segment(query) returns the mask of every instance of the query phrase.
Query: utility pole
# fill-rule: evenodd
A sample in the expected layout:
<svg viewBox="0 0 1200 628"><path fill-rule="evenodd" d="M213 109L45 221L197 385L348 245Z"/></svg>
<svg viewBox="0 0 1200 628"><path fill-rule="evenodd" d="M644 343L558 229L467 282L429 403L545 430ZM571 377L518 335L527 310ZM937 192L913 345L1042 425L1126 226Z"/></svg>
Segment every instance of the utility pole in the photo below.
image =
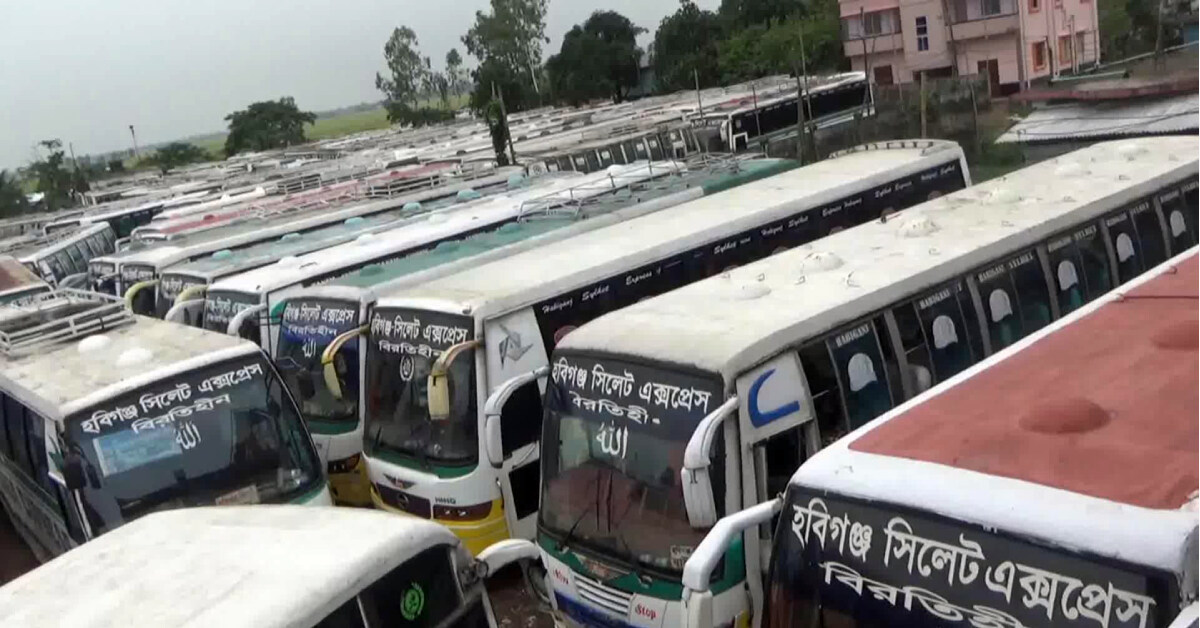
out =
<svg viewBox="0 0 1200 628"><path fill-rule="evenodd" d="M923 139L927 137L926 95L925 86L925 71L922 69L919 73L920 103L920 115L921 137Z"/></svg>
<svg viewBox="0 0 1200 628"><path fill-rule="evenodd" d="M701 119L703 116L703 109L698 76L698 70L694 66L693 70L695 85L696 94L698 109L698 115Z"/></svg>
<svg viewBox="0 0 1200 628"><path fill-rule="evenodd" d="M806 59L806 51L803 38L803 30L800 26L799 31L800 59L801 59L801 73L803 77L803 98L806 109L806 114L803 118L806 122L806 126L810 126L810 135L812 143L814 161L819 160L819 154L817 148L815 133L815 127L812 126L814 118L811 103L811 93L809 88ZM869 93L870 87L869 76L867 84ZM799 134L803 137L803 131Z"/></svg>
<svg viewBox="0 0 1200 628"><path fill-rule="evenodd" d="M860 27L864 57L864 69L869 87L873 80L871 73L870 58L867 46L867 36L865 18L865 9L860 6L859 18L860 16Z"/></svg>
<svg viewBox="0 0 1200 628"><path fill-rule="evenodd" d="M494 81L492 87L493 95L498 99L501 111L501 126L508 143L510 158L510 165L516 165L515 152L513 145L512 136L507 121L507 114L504 100L502 90L498 89Z"/></svg>
<svg viewBox="0 0 1200 628"><path fill-rule="evenodd" d="M762 133L756 93L756 87L753 82L751 82L752 96L756 126L756 136L761 137Z"/></svg>
<svg viewBox="0 0 1200 628"><path fill-rule="evenodd" d="M953 60L952 69L952 76L959 76L957 49L953 28L952 16L949 10L947 0L942 0L942 5L944 21L948 34L948 44L950 55Z"/></svg>
<svg viewBox="0 0 1200 628"><path fill-rule="evenodd" d="M1161 56L1162 52L1163 26L1164 0L1156 0L1158 5L1157 9L1155 51L1154 50L1155 67L1160 68L1162 63Z"/></svg>
<svg viewBox="0 0 1200 628"><path fill-rule="evenodd" d="M793 62L793 68L796 74L797 90L797 97L796 101L797 115L796 150L797 160L803 165L803 132L805 120L803 101L803 90L801 86L801 72L797 70Z"/></svg>
<svg viewBox="0 0 1200 628"><path fill-rule="evenodd" d="M137 142L135 130L133 125L129 125L129 129L131 134L133 144L133 148L134 156L135 160L139 158L139 150Z"/></svg>

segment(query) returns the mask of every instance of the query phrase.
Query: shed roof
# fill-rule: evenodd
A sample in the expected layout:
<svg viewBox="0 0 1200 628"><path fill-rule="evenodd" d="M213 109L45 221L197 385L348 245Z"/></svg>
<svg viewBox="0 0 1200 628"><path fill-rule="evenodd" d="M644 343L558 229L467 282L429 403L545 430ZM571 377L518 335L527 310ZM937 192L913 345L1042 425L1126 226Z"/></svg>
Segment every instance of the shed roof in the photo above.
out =
<svg viewBox="0 0 1200 628"><path fill-rule="evenodd" d="M1200 111L1200 96L1195 92L1163 98L1144 98L1132 100L1078 102L1044 107L1035 110L1027 117L1014 125L997 139L996 143L1041 143L1068 140L1115 138L1125 136L1144 136L1166 134L1196 133L1198 126L1198 115Z"/></svg>

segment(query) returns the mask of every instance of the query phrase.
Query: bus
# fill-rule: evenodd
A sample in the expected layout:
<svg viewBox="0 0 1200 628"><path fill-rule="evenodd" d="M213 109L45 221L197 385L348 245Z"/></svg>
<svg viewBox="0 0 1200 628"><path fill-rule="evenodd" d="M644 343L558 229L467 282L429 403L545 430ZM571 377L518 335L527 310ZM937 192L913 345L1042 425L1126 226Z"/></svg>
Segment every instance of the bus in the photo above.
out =
<svg viewBox="0 0 1200 628"><path fill-rule="evenodd" d="M425 202L434 207L448 205L460 199L473 199L481 192L461 185L425 191L412 196L379 200L352 202L355 197L338 197L346 204L329 206L302 204L293 214L289 207L276 207L266 213L230 222L220 227L189 230L182 235L171 235L160 243L148 242L130 248L117 254L94 260L89 269L89 276L94 290L115 295L126 295L137 284L140 289L153 288L162 269L178 263L195 260L224 249L234 250L272 240L290 233L302 233L327 227L354 217L367 217L408 207L414 216L425 211ZM154 298L149 298L149 306L153 307Z"/></svg>
<svg viewBox="0 0 1200 628"><path fill-rule="evenodd" d="M684 568L706 535L729 531L712 525L722 516L753 508L785 490L795 470L824 446L1094 300L1195 243L1196 193L1167 208L1158 201L1197 182L1200 139L1180 136L1100 143L918 206L885 221L874 221L600 317L572 332L556 347L547 367L523 377L549 379L543 403L541 487L537 536L557 612L574 622L631 621L648 608L675 622L686 614L705 615L697 625L763 624L762 559L771 542L769 525L734 536L718 555L706 554L707 571L701 580ZM502 491L516 493L524 479L513 466L509 434L538 428L507 381L484 404L487 421L478 425L486 467L500 467ZM1168 238L1170 216L1177 208L1192 230L1178 246ZM706 584L707 601L682 606L682 587L692 590ZM1044 369L1028 380L1055 381ZM871 626L901 623L871 619Z"/></svg>
<svg viewBox="0 0 1200 628"><path fill-rule="evenodd" d="M46 234L51 234L59 231L97 223L109 223L120 240L129 237L136 227L149 223L153 217L162 211L170 199L156 199L138 204L107 208L99 207L91 211L70 217L56 220L46 224L44 229Z"/></svg>
<svg viewBox="0 0 1200 628"><path fill-rule="evenodd" d="M570 330L610 310L817 238L844 227L885 216L926 199L965 187L970 181L961 148L946 141L907 141L854 149L833 158L498 260L380 297L369 321L361 371L364 385L361 434L374 504L385 510L434 518L460 534L473 552L506 537L533 538L538 499L538 421L525 415L541 414L540 383L525 382L514 394L517 419L507 422L506 459L517 468L494 469L479 452L487 397L511 378L545 367L551 350ZM517 475L510 492L502 494L496 480L510 473Z"/></svg>
<svg viewBox="0 0 1200 628"><path fill-rule="evenodd" d="M25 305L0 309L0 500L18 532L42 562L150 512L191 506L260 503L331 504L324 473L292 397L268 358L252 342L133 315L118 298L89 292L60 290L34 297Z"/></svg>
<svg viewBox="0 0 1200 628"><path fill-rule="evenodd" d="M366 266L381 264L450 242L494 230L524 218L578 203L587 198L611 193L617 189L673 172L682 166L674 162L639 162L624 166L612 166L606 172L581 175L556 174L541 185L480 201L463 207L437 212L392 230L361 236L353 242L300 257L284 259L273 265L224 279L211 285L204 303L203 324L206 329L229 332L259 341L273 354L284 297L310 286L318 285L359 270Z"/></svg>
<svg viewBox="0 0 1200 628"><path fill-rule="evenodd" d="M194 261L174 265L162 272L153 309L148 296L134 303L134 312L164 318L176 304L182 308L172 320L203 327L204 297L208 287L218 281L278 262L282 259L303 256L348 242L366 234L380 234L412 223L417 215L437 209L451 207L452 197L414 208L411 202L390 211L365 217L356 216L339 223L305 233L290 233L277 240L265 242L236 251L222 250ZM506 181L509 188L484 189L493 195L504 189L509 189L518 196L552 188L574 178L565 176L539 177L530 182L521 175ZM474 200L479 190L465 188L464 200ZM452 211L463 211L475 204L453 205ZM495 198L510 198L502 195Z"/></svg>
<svg viewBox="0 0 1200 628"><path fill-rule="evenodd" d="M17 248L5 252L16 258L40 275L42 279L53 286L76 287L85 287L89 263L94 259L115 253L117 237L112 227L106 223L98 223L67 230L59 230L23 243Z"/></svg>
<svg viewBox="0 0 1200 628"><path fill-rule="evenodd" d="M0 306L9 305L21 302L37 294L49 291L53 288L33 271L11 256L0 255Z"/></svg>
<svg viewBox="0 0 1200 628"><path fill-rule="evenodd" d="M281 299L278 341L271 352L294 394L298 395L304 416L329 475L331 492L336 502L352 505L371 505L367 475L361 458L362 440L358 409L363 406L359 384L360 358L356 336L368 324L377 296L566 238L640 216L795 168L800 164L792 160L734 158L692 164L677 173L629 186L616 192L588 199L574 215L546 216L507 224L499 228L412 254L385 264L376 264ZM327 381L342 382L335 392L326 386Z"/></svg>
<svg viewBox="0 0 1200 628"><path fill-rule="evenodd" d="M1062 626L1193 627L1197 625L1197 465L1197 429L1196 288L1200 275L1195 247L843 438L811 458L792 475L782 496L725 518L700 545L684 566L684 612L676 626L711 627L711 573L729 541L778 516L765 577L762 626Z"/></svg>
<svg viewBox="0 0 1200 628"><path fill-rule="evenodd" d="M500 545L476 559L469 555L456 537L437 524L357 509L280 506L212 506L150 514L45 564L0 587L0 624L30 628L97 628L119 626L259 628L384 628L392 625L449 628L494 628L498 625L484 584L503 566L532 558Z"/></svg>

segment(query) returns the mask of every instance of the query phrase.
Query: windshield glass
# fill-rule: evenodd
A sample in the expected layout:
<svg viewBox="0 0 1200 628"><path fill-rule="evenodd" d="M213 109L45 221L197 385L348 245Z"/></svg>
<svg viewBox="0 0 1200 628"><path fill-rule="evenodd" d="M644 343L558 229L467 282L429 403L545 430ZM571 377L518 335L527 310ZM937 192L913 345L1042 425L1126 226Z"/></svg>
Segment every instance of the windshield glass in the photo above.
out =
<svg viewBox="0 0 1200 628"><path fill-rule="evenodd" d="M292 401L269 363L258 353L215 364L157 382L80 412L67 419L67 447L82 457L87 481L81 493L87 516L95 531L106 531L152 511L189 506L242 503L284 503L320 485L323 480L315 452Z"/></svg>
<svg viewBox="0 0 1200 628"><path fill-rule="evenodd" d="M89 279L95 291L107 294L115 294L116 290L116 265L112 262L98 261L94 260L89 263Z"/></svg>
<svg viewBox="0 0 1200 628"><path fill-rule="evenodd" d="M568 354L555 358L546 398L546 422L543 437L543 484L540 515L541 526L561 539L570 533L570 543L579 543L631 563L676 575L705 534L690 527L683 499L680 475L685 447L698 422L721 403L721 388L718 376L701 376L614 359Z"/></svg>
<svg viewBox="0 0 1200 628"><path fill-rule="evenodd" d="M204 329L221 333L226 333L230 321L240 312L245 309L260 304L259 296L255 294L250 294L228 291L210 291L206 295L204 314ZM258 338L252 338L257 342Z"/></svg>
<svg viewBox="0 0 1200 628"><path fill-rule="evenodd" d="M358 326L359 303L328 299L295 299L287 302L283 311L276 362L286 383L297 399L302 415L306 421L354 421L357 417L359 386L359 342L357 337L346 342L334 357L334 365L344 395L342 399L334 398L325 383L321 361L322 354L335 337Z"/></svg>
<svg viewBox="0 0 1200 628"><path fill-rule="evenodd" d="M474 320L469 317L425 310L381 308L372 314L367 357L367 389L364 448L369 455L381 457L398 456L426 467L435 463L453 466L473 465L477 458L477 441L475 369L475 353L469 350L458 355L449 370L450 417L444 421L431 421L427 401L427 378L434 362L447 348L474 338Z"/></svg>
<svg viewBox="0 0 1200 628"><path fill-rule="evenodd" d="M162 319L175 303L175 299L185 290L194 286L205 285L205 281L197 277L186 275L163 273L157 290L156 317Z"/></svg>
<svg viewBox="0 0 1200 628"><path fill-rule="evenodd" d="M120 272L123 289L127 290L136 283L149 280L154 279L156 275L156 271L153 266L141 264L132 264L126 263L121 266Z"/></svg>
<svg viewBox="0 0 1200 628"><path fill-rule="evenodd" d="M913 509L888 507L885 503L861 501L798 485L791 485L775 532L765 626L823 626L870 627L963 625L982 626L1164 626L1179 606L1177 585L1161 576L1110 560L1097 561L1080 554L1037 544L1021 537Z"/></svg>

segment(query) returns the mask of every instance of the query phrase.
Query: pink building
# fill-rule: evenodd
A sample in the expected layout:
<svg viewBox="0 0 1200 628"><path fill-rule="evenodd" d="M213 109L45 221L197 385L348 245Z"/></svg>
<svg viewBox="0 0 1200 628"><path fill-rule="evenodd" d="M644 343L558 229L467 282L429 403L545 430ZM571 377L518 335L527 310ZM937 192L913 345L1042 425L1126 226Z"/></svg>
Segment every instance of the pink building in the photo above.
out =
<svg viewBox="0 0 1200 628"><path fill-rule="evenodd" d="M1071 71L1072 67L1096 62L1099 39L1096 0L839 0L844 51L854 70L867 71L874 83L889 84L916 81L923 70L927 78L950 76L955 65L960 75L980 73L989 75L994 95L1011 93L1037 79Z"/></svg>

